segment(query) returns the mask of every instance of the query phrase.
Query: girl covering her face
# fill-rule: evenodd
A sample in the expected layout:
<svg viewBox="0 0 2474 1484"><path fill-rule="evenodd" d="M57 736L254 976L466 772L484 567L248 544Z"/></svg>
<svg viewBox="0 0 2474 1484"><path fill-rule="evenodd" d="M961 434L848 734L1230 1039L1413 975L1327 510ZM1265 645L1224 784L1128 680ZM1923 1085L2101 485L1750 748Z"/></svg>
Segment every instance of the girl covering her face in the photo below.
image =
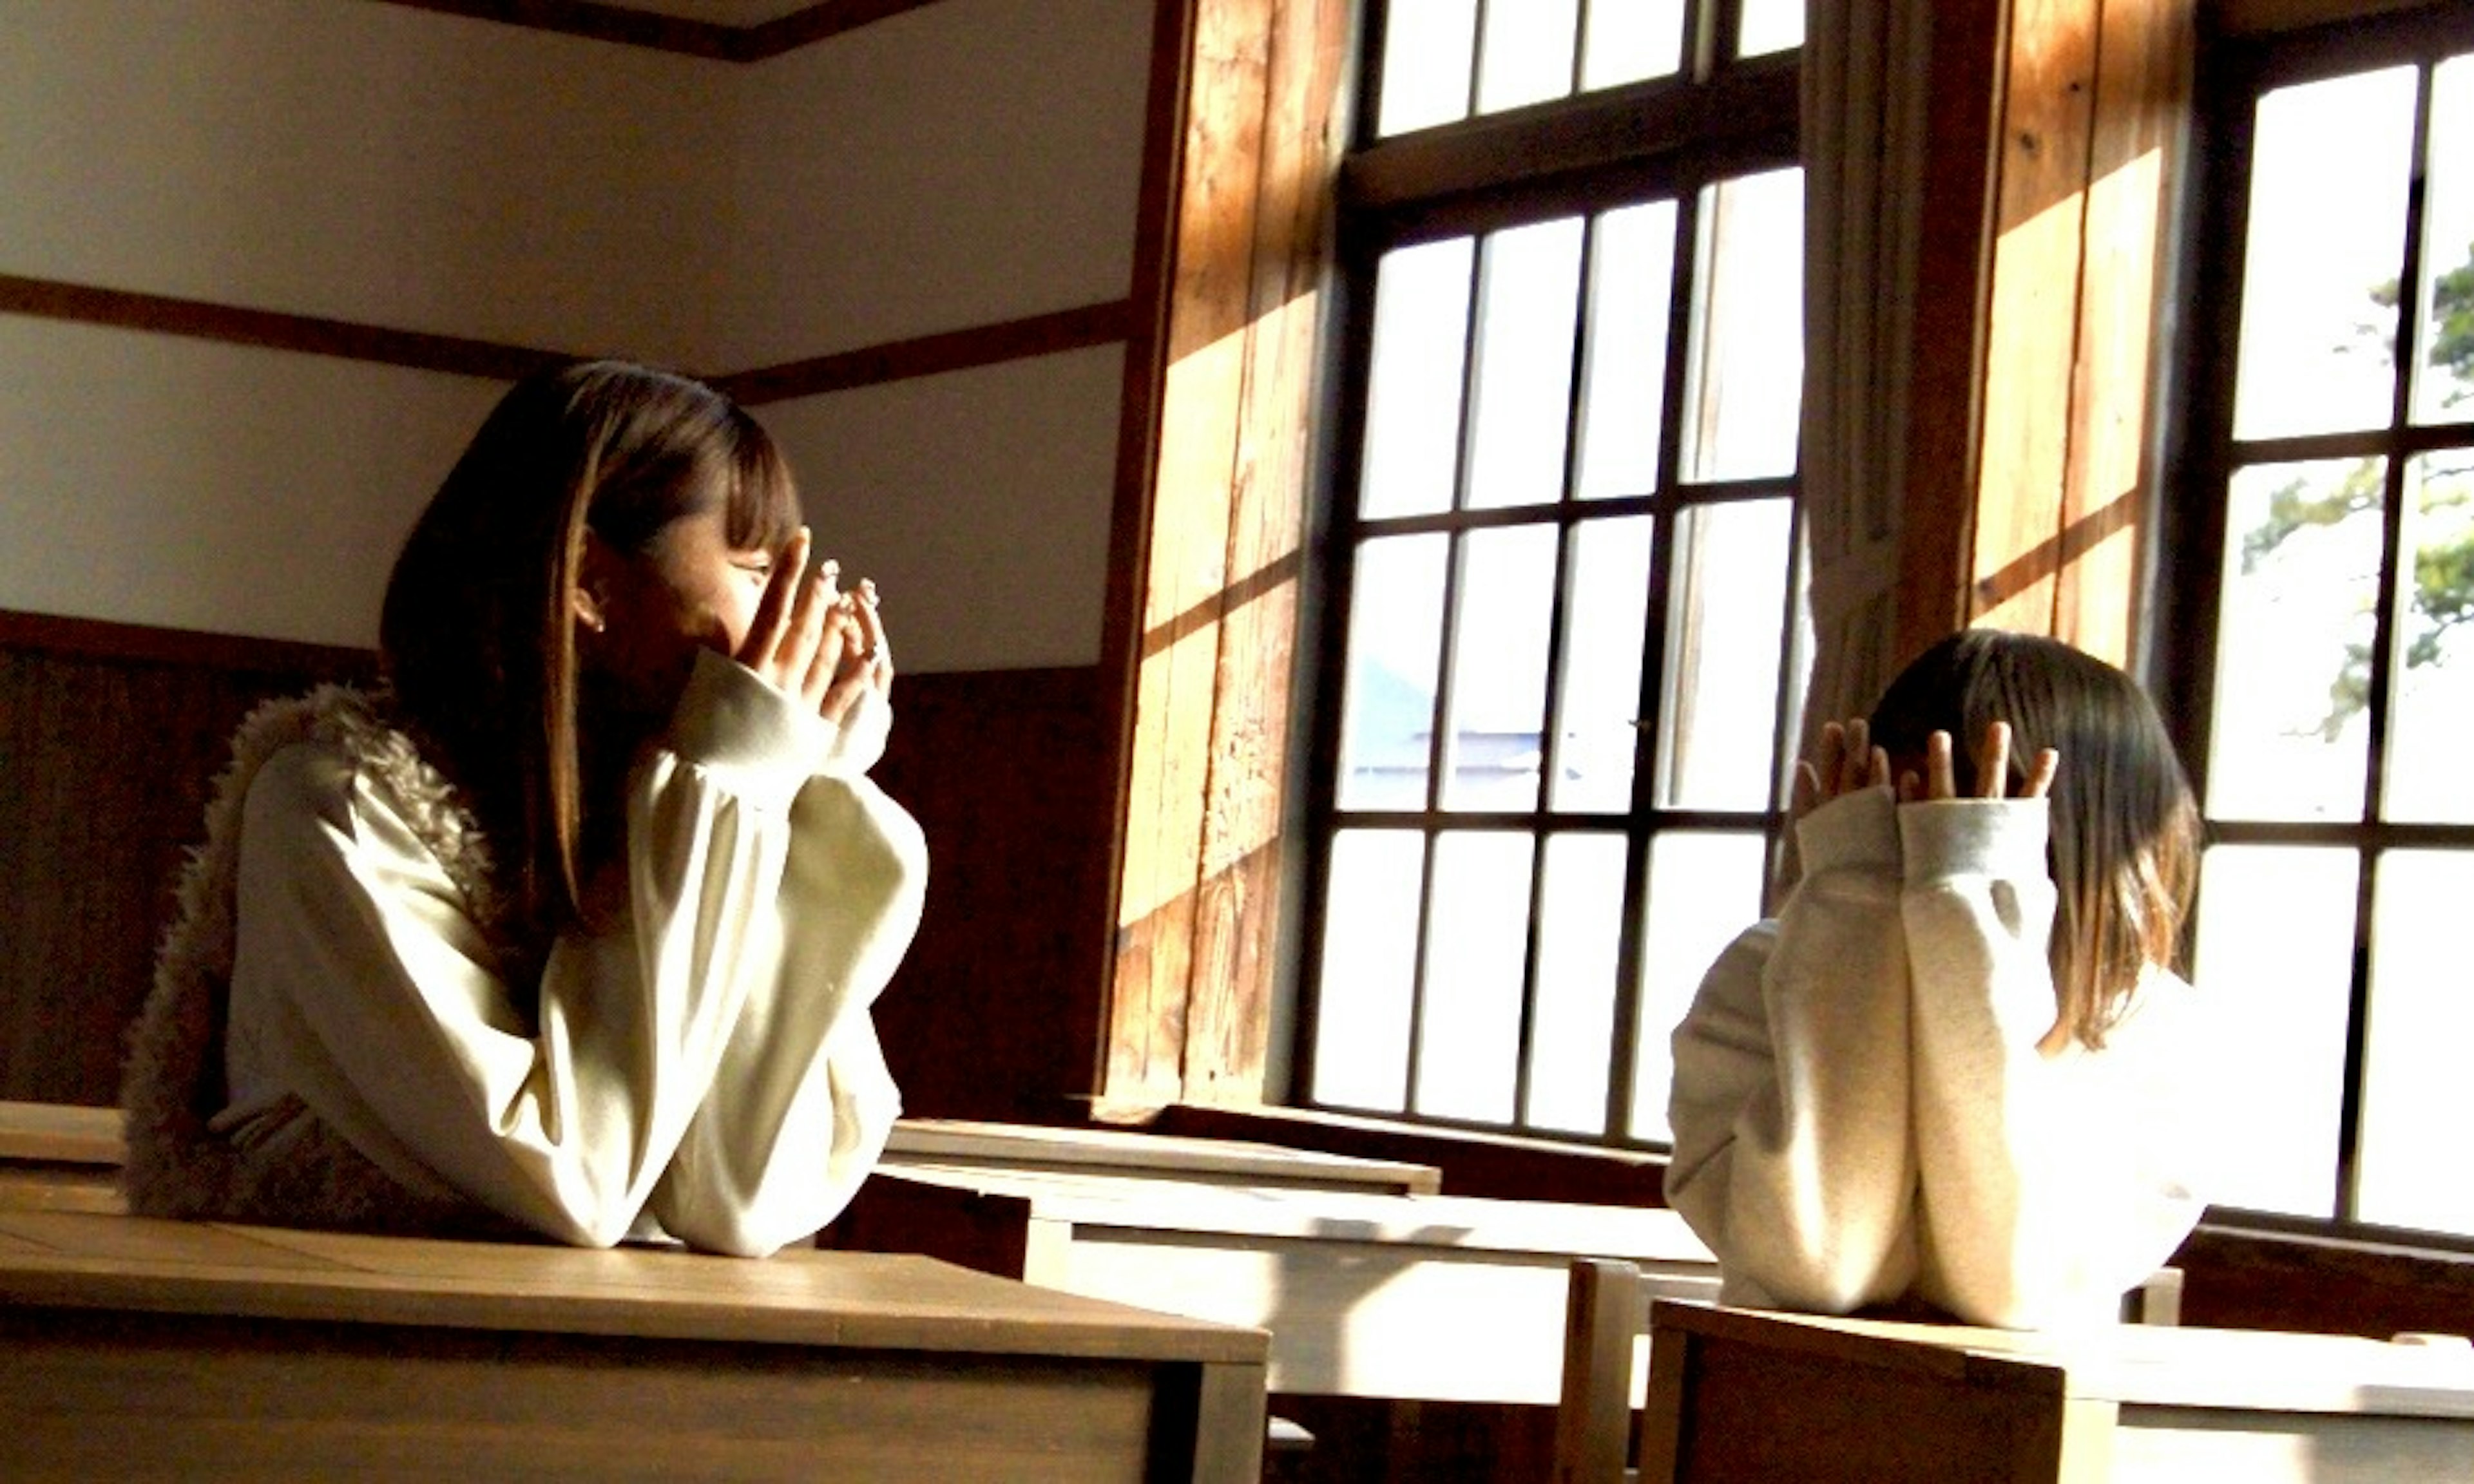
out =
<svg viewBox="0 0 2474 1484"><path fill-rule="evenodd" d="M830 1221L871 1167L899 1105L867 1013L915 931L926 865L916 825L864 777L887 735L892 661L872 587L843 593L833 562L813 567L787 466L760 425L711 387L638 365L595 361L544 372L515 386L486 420L407 538L389 583L380 624L381 689L330 689L263 709L243 726L182 896L125 1080L133 1210L387 1231L522 1233L591 1245L660 1235L725 1253L768 1253Z"/></svg>
<svg viewBox="0 0 2474 1484"><path fill-rule="evenodd" d="M2195 873L2198 813L2160 721L2135 683L2114 667L2051 640L1976 629L1938 643L1893 681L1871 719L1830 725L1798 775L1794 817L1805 872L1775 919L1751 927L1717 959L1675 1034L1667 1197L1720 1257L1726 1301L1837 1313L1907 1302L1981 1325L2035 1327L2112 1317L2123 1294L2166 1262L2198 1218L2214 1140L2203 1001L2173 968Z"/></svg>

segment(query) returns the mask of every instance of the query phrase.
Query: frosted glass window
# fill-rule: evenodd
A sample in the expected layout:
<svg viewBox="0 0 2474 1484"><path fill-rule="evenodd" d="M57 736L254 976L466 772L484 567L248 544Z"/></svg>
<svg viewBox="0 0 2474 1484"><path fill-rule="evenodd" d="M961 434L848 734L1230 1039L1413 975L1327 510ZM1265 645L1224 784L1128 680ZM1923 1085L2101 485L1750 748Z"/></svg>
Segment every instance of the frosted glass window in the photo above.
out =
<svg viewBox="0 0 2474 1484"><path fill-rule="evenodd" d="M1413 830L1344 830L1332 840L1323 945L1318 994L1319 1034L1313 1075L1313 1096L1324 1103L1375 1111L1400 1112L1404 1105L1424 849L1423 835Z"/></svg>
<svg viewBox="0 0 2474 1484"><path fill-rule="evenodd" d="M1803 357L1803 199L1801 171L1787 170L1737 178L1704 190L1701 200L1702 252L1685 414L1684 462L1687 479L1710 480L1774 477L1792 473L1796 463Z"/></svg>
<svg viewBox="0 0 2474 1484"><path fill-rule="evenodd" d="M1662 201L1605 213L1594 223L1589 291L1589 318L1582 398L1577 493L1583 499L1651 493L1657 487L1675 253L1676 203Z"/></svg>
<svg viewBox="0 0 2474 1484"><path fill-rule="evenodd" d="M1679 830L1661 833L1653 843L1644 909L1643 951L1631 1132L1638 1137L1668 1142L1673 1135L1666 1119L1667 1091L1672 1076L1671 1037L1710 968L1724 947L1759 918L1767 868L1767 844L1757 832Z"/></svg>
<svg viewBox="0 0 2474 1484"><path fill-rule="evenodd" d="M1758 809L1768 806L1773 790L1792 523L1791 503L1780 498L1690 508L1679 517L1678 558L1672 578L1667 696L1661 746L1660 802L1671 807Z"/></svg>
<svg viewBox="0 0 2474 1484"><path fill-rule="evenodd" d="M2403 263L2405 209L2413 166L2416 75L2409 66L2283 88L2264 96L2257 105L2234 434L2249 440L2387 425L2390 419L2396 333L2395 290Z"/></svg>
<svg viewBox="0 0 2474 1484"><path fill-rule="evenodd" d="M2214 1201L2228 1206L2300 1215L2331 1216L2342 1094L2342 1059L2355 927L2358 854L2343 849L2219 845L2204 855L2195 953L2198 989L2237 1010L2218 1018L2221 1041L2212 1053L2212 1065L2231 1077L2233 1103L2224 1122L2233 1138Z"/></svg>
<svg viewBox="0 0 2474 1484"><path fill-rule="evenodd" d="M1459 460L1462 389L1474 240L1462 237L1398 250L1386 255L1378 269L1359 507L1370 518L1447 510L1453 501Z"/></svg>
<svg viewBox="0 0 2474 1484"><path fill-rule="evenodd" d="M1545 840L1538 924L1538 964L1526 1120L1534 1127L1592 1136L1605 1131L1610 1063L1606 1052L1613 1035L1627 845L1620 833L1563 833Z"/></svg>
<svg viewBox="0 0 2474 1484"><path fill-rule="evenodd" d="M2462 920L2474 898L2474 852L2397 850L2380 857L2375 892L2362 1145L2357 1192L2358 1214L2365 1221L2440 1231L2474 1232L2474 1182L2466 1178L2465 1130L2474 1129L2474 1079L2466 1075L2464 1049L2474 1043L2474 964L2464 952Z"/></svg>
<svg viewBox="0 0 2474 1484"><path fill-rule="evenodd" d="M2408 539L2413 555L2411 586L2403 618L2404 640L2392 684L2392 720L2384 770L2385 818L2419 823L2474 824L2474 770L2466 767L2465 743L2474 732L2474 651L2465 625L2474 616L2474 449L2407 460Z"/></svg>
<svg viewBox="0 0 2474 1484"><path fill-rule="evenodd" d="M2423 309L2413 401L2415 421L2428 423L2474 420L2474 55L2443 62L2435 70L2429 154L2425 186L2424 279L2419 297Z"/></svg>
<svg viewBox="0 0 2474 1484"><path fill-rule="evenodd" d="M1556 502L1563 491L1584 226L1580 218L1566 218L1492 234L1485 243L1467 505L1476 509Z"/></svg>
<svg viewBox="0 0 2474 1484"><path fill-rule="evenodd" d="M1585 89L1596 89L1637 81L1672 76L1682 64L1684 0L1590 0L1587 12L1582 84Z"/></svg>
<svg viewBox="0 0 2474 1484"><path fill-rule="evenodd" d="M1743 58L1762 56L1797 48L1803 43L1805 27L1805 0L1742 0L1736 56Z"/></svg>
<svg viewBox="0 0 2474 1484"><path fill-rule="evenodd" d="M1431 776L1445 568L1449 551L1448 537L1432 534L1371 540L1358 548L1343 715L1338 802L1346 809L1416 809L1425 807Z"/></svg>
<svg viewBox="0 0 2474 1484"><path fill-rule="evenodd" d="M2373 460L2256 466L2236 472L2230 493L2207 802L2212 817L2249 820L2359 820L2363 811L2370 728L2365 709L2380 561L2383 462Z"/></svg>
<svg viewBox="0 0 2474 1484"><path fill-rule="evenodd" d="M1441 834L1435 844L1433 908L1427 917L1426 973L1415 1109L1421 1113L1475 1120L1505 1121L1512 1117L1530 914L1530 880L1535 846L1530 834L1511 831L1459 831Z"/></svg>
<svg viewBox="0 0 2474 1484"><path fill-rule="evenodd" d="M1520 0L1510 5L1497 0L1488 6L1480 52L1477 111L1491 113L1568 95L1572 90L1579 0Z"/></svg>
<svg viewBox="0 0 2474 1484"><path fill-rule="evenodd" d="M1630 807L1636 755L1654 519L1646 515L1589 522L1574 533L1570 595L1566 609L1557 768L1549 791L1549 805L1560 810L1619 812Z"/></svg>
<svg viewBox="0 0 2474 1484"><path fill-rule="evenodd" d="M1459 622L1456 628L1443 806L1448 809L1535 809L1539 799L1550 627L1557 556L1554 527L1539 525L1470 532L1465 537Z"/></svg>
<svg viewBox="0 0 2474 1484"><path fill-rule="evenodd" d="M1387 136L1463 119L1468 112L1473 67L1477 0L1393 0L1384 6L1385 24L1380 96L1377 108L1377 133Z"/></svg>

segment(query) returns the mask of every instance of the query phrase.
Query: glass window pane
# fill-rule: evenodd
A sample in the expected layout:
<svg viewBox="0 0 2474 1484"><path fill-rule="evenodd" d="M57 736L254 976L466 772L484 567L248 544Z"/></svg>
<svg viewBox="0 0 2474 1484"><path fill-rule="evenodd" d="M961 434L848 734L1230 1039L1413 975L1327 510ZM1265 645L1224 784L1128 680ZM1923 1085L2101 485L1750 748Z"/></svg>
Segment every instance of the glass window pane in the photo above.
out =
<svg viewBox="0 0 2474 1484"><path fill-rule="evenodd" d="M1589 0L1583 49L1582 87L1591 90L1676 73L1682 60L1684 0Z"/></svg>
<svg viewBox="0 0 2474 1484"><path fill-rule="evenodd" d="M1435 844L1433 910L1428 918L1419 1073L1413 1105L1418 1113L1477 1120L1509 1121L1513 1113L1522 985L1530 914L1530 876L1535 848L1530 834L1509 831L1462 831L1440 835Z"/></svg>
<svg viewBox="0 0 2474 1484"><path fill-rule="evenodd" d="M1589 521L1573 532L1572 569L1565 610L1557 769L1549 789L1549 806L1559 810L1622 812L1630 806L1644 648L1653 517L1639 516Z"/></svg>
<svg viewBox="0 0 2474 1484"><path fill-rule="evenodd" d="M1700 274L1696 284L1682 451L1686 477L1696 481L1787 476L1795 469L1802 370L1803 210L1801 171L1791 169L1743 177L1704 189L1700 206Z"/></svg>
<svg viewBox="0 0 2474 1484"><path fill-rule="evenodd" d="M1386 254L1378 267L1359 509L1367 518L1436 512L1451 508L1460 439L1460 412L1474 240L1461 237L1401 249Z"/></svg>
<svg viewBox="0 0 2474 1484"><path fill-rule="evenodd" d="M2231 483L2206 809L2212 817L2272 820L2357 820L2363 808L2369 729L2365 708L2380 562L2383 460L2261 465L2238 470Z"/></svg>
<svg viewBox="0 0 2474 1484"><path fill-rule="evenodd" d="M1332 842L1325 910L1323 949L1316 1002L1318 1022L1312 1095L1318 1102L1395 1113L1403 1109L1423 853L1422 834L1408 830L1342 830Z"/></svg>
<svg viewBox="0 0 2474 1484"><path fill-rule="evenodd" d="M1761 56L1802 45L1805 28L1805 0L1742 0L1737 51L1738 58Z"/></svg>
<svg viewBox="0 0 2474 1484"><path fill-rule="evenodd" d="M1679 515L1672 578L1658 797L1668 807L1760 810L1770 805L1785 616L1792 511L1787 498L1691 507Z"/></svg>
<svg viewBox="0 0 2474 1484"><path fill-rule="evenodd" d="M1367 541L1358 549L1349 630L1336 805L1344 809L1423 809L1427 801L1448 537L1432 534Z"/></svg>
<svg viewBox="0 0 2474 1484"><path fill-rule="evenodd" d="M2234 1105L2225 1125L2233 1135L2221 1185L2211 1198L2226 1206L2312 1216L2332 1216L2350 969L2355 934L2357 854L2344 849L2219 846L2205 853L2195 952L2199 989L2231 1008L2217 1020L2225 1039L2215 1064L2232 1073Z"/></svg>
<svg viewBox="0 0 2474 1484"><path fill-rule="evenodd" d="M2465 741L2474 731L2474 652L2462 628L2474 615L2474 449L2409 459L2405 485L2413 560L2399 666L2392 680L2393 719L2384 769L2386 818L2435 823L2474 823L2474 771L2465 766Z"/></svg>
<svg viewBox="0 0 2474 1484"><path fill-rule="evenodd" d="M2436 68L2429 135L2430 159L2426 170L2423 323L2414 396L2415 420L2424 422L2474 420L2474 55L2454 59Z"/></svg>
<svg viewBox="0 0 2474 1484"><path fill-rule="evenodd" d="M1715 957L1736 935L1759 918L1767 858L1766 838L1756 831L1663 831L1652 841L1646 895L1635 1085L1630 1132L1637 1138L1665 1141L1673 1136L1666 1120L1667 1092L1672 1074L1671 1037Z"/></svg>
<svg viewBox="0 0 2474 1484"><path fill-rule="evenodd" d="M2462 947L2462 916L2474 897L2474 853L2438 850L2391 851L2379 859L2375 897L2362 1153L2358 1168L2357 1215L2369 1222L2474 1234L2474 1177L2465 1161L2463 1132L2474 1127L2474 1080L2465 1075L2464 1049L2474 1042L2474 974Z"/></svg>
<svg viewBox="0 0 2474 1484"><path fill-rule="evenodd" d="M1529 1096L1523 1117L1533 1127L1590 1135L1604 1133L1628 841L1622 834L1599 833L1553 835L1545 842L1538 933L1539 950L1532 1032Z"/></svg>
<svg viewBox="0 0 2474 1484"><path fill-rule="evenodd" d="M1538 805L1550 626L1556 571L1557 528L1540 525L1470 532L1465 538L1453 656L1447 769L1441 805L1448 809L1535 809ZM1383 615L1377 622L1397 622L1397 615Z"/></svg>
<svg viewBox="0 0 2474 1484"><path fill-rule="evenodd" d="M1385 31L1380 100L1377 108L1377 133L1383 137L1467 117L1473 63L1477 0L1392 0L1383 7Z"/></svg>
<svg viewBox="0 0 2474 1484"><path fill-rule="evenodd" d="M2245 439L2387 426L2392 402L2396 288L2402 262L2416 87L2414 69L2400 67L2279 89L2262 97L2257 108L2236 395L2235 436Z"/></svg>
<svg viewBox="0 0 2474 1484"><path fill-rule="evenodd" d="M1656 491L1674 268L1676 203L1662 200L1605 213L1594 223L1576 494L1584 500Z"/></svg>
<svg viewBox="0 0 2474 1484"><path fill-rule="evenodd" d="M1468 502L1472 509L1551 503L1562 497L1584 223L1577 217L1493 233L1484 247Z"/></svg>
<svg viewBox="0 0 2474 1484"><path fill-rule="evenodd" d="M1479 61L1478 112L1487 113L1570 95L1572 88L1579 0L1517 0L1516 5L1498 2L1488 6Z"/></svg>

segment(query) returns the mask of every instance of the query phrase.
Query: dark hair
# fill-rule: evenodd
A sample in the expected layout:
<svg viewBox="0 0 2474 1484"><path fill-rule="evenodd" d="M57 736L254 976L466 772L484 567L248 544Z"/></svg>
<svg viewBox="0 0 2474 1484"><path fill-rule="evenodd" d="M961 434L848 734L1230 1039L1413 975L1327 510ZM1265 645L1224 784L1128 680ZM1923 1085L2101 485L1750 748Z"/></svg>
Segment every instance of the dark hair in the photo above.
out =
<svg viewBox="0 0 2474 1484"><path fill-rule="evenodd" d="M579 857L585 786L578 714L582 699L571 607L588 530L621 554L639 553L671 520L724 506L727 537L738 547L783 548L798 525L798 496L787 465L768 434L740 406L704 383L643 366L605 359L548 369L520 381L498 401L416 523L395 561L378 627L380 662L400 719L433 761L465 792L491 846L495 878L518 922L536 936L553 931L579 911Z"/></svg>
<svg viewBox="0 0 2474 1484"><path fill-rule="evenodd" d="M1897 758L1921 758L1932 730L1950 734L1957 790L1963 798L1977 792L1973 751L1990 722L2006 721L2012 730L2008 792L2018 787L2039 749L2057 749L2061 765L2050 793L2050 866L2058 896L2050 950L2057 1003L2057 1026L2092 1048L2099 1045L2147 965L2176 963L2196 877L2200 832L2197 807L2180 761L2148 697L2121 670L2056 639L1973 628L1940 641L1908 665L1888 686L1871 717L1872 739Z"/></svg>

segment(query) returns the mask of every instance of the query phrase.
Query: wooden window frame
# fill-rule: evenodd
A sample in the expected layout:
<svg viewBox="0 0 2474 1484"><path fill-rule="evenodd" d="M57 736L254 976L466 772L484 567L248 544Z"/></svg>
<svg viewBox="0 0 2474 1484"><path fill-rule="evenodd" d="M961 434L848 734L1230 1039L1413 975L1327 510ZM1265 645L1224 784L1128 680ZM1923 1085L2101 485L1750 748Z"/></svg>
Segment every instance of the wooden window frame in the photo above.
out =
<svg viewBox="0 0 2474 1484"><path fill-rule="evenodd" d="M1329 458L1327 331L1340 291L1332 208L1346 138L1358 8L1347 0L1160 0L1153 128L1138 251L1103 685L1120 712L1110 912L1091 1096L1096 1115L1141 1122L1172 1104L1258 1106L1283 1083L1298 935L1282 905L1297 890L1298 738L1320 535L1308 491ZM2195 0L2081 0L2062 6L1962 0L1934 7L1924 239L1899 567L1901 657L1973 620L2053 633L2137 667L2153 544L2159 430L2155 302L2174 250ZM1407 139L1352 174L1352 190L1398 189L1435 163ZM2028 252L2011 231L2059 201L2078 201L2074 228ZM2086 206L2122 162L2157 158L2144 190ZM1564 146L1583 150L1595 135L1583 127Z"/></svg>

